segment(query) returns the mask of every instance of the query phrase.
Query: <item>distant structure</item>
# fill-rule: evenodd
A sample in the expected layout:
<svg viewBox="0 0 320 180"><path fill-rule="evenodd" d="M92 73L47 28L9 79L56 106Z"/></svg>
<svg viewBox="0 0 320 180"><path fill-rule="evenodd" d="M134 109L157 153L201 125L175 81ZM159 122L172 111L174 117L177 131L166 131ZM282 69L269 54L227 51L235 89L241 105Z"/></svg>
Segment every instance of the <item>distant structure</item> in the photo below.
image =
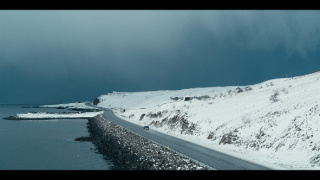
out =
<svg viewBox="0 0 320 180"><path fill-rule="evenodd" d="M95 98L93 102L93 105L96 105L101 102L100 101L98 98Z"/></svg>
<svg viewBox="0 0 320 180"><path fill-rule="evenodd" d="M193 99L193 97L187 96L185 96L184 99L184 101L188 101Z"/></svg>
<svg viewBox="0 0 320 180"><path fill-rule="evenodd" d="M176 101L179 100L179 97L172 97L174 98L171 97L169 98Z"/></svg>

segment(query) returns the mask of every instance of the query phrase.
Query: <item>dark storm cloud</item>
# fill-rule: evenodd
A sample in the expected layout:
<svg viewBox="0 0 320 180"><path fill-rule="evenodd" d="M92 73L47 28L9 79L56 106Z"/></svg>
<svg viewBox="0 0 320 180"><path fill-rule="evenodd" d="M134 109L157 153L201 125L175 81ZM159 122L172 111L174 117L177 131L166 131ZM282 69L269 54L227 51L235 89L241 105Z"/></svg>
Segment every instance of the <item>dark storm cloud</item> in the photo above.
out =
<svg viewBox="0 0 320 180"><path fill-rule="evenodd" d="M302 56L306 56L310 51L315 52L319 43L319 36L320 24L317 19L319 16L320 11L302 10L260 10L256 11L252 10L247 11L243 10L237 11L234 10L230 11L207 11L201 18L204 25L215 35L223 41L232 43L237 46L254 49L259 49L271 52L279 48L284 48L288 56L297 53Z"/></svg>
<svg viewBox="0 0 320 180"><path fill-rule="evenodd" d="M1 78L0 103L26 102L43 103L71 102L85 100L91 100L102 93L110 91L139 91L233 85L245 85L276 77L277 74L283 74L314 66L317 62L320 34L319 11L273 11L265 10L259 11L185 10L129 10L71 10L67 11L57 10L51 11L47 10L23 11L6 10L0 12L0 72Z"/></svg>

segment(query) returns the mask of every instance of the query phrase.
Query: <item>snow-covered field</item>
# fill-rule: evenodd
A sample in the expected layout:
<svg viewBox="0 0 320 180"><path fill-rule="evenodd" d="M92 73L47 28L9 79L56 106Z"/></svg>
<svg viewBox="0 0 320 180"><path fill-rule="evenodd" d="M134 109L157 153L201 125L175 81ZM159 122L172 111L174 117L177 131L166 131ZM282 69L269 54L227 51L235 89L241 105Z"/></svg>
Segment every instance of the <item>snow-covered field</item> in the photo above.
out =
<svg viewBox="0 0 320 180"><path fill-rule="evenodd" d="M52 119L57 118L55 119L68 118L87 118L94 117L98 115L103 113L103 111L98 111L100 112L93 112L73 113L75 112L69 113L50 113L42 112L34 113L16 114L15 117L20 118L27 118L36 119L47 118Z"/></svg>
<svg viewBox="0 0 320 180"><path fill-rule="evenodd" d="M73 111L67 112L58 113L38 112L32 112L21 114L17 114L13 116L12 117L12 118L23 119L55 119L70 118L74 119L81 118L87 118L94 117L98 115L103 113L103 111L98 111L100 110L93 112L78 112L80 111L74 112ZM81 109L98 109L93 107L87 106L85 103L87 102L77 102L75 103L60 104L50 105L42 105L38 107L42 107L57 108L70 109L76 108Z"/></svg>
<svg viewBox="0 0 320 180"><path fill-rule="evenodd" d="M112 108L117 116L142 126L148 125L153 129L180 138L251 161L257 162L275 169L314 170L320 170L320 111L319 107L320 97L320 73L316 72L308 75L290 78L274 79L257 84L246 86L239 86L240 90L235 86L198 88L175 90L140 92L114 92L99 96L99 107ZM192 97L191 101L185 98Z"/></svg>

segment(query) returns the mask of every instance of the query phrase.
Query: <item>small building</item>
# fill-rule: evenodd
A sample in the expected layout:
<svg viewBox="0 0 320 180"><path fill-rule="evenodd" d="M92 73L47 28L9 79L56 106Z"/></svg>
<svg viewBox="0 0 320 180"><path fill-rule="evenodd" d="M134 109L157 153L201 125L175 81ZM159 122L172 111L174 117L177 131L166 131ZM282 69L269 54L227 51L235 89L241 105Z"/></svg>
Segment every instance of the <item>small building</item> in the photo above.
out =
<svg viewBox="0 0 320 180"><path fill-rule="evenodd" d="M171 97L169 98L176 101L179 100L179 97L172 97L174 98Z"/></svg>
<svg viewBox="0 0 320 180"><path fill-rule="evenodd" d="M246 86L245 89L247 91L249 91L253 89L249 86Z"/></svg>
<svg viewBox="0 0 320 180"><path fill-rule="evenodd" d="M187 96L185 96L184 99L184 101L188 101L193 99L193 97Z"/></svg>
<svg viewBox="0 0 320 180"><path fill-rule="evenodd" d="M237 87L236 90L237 93L244 92L242 91L244 90L239 87Z"/></svg>
<svg viewBox="0 0 320 180"><path fill-rule="evenodd" d="M204 96L200 96L200 100L204 100L210 98L210 96L206 95L202 95Z"/></svg>

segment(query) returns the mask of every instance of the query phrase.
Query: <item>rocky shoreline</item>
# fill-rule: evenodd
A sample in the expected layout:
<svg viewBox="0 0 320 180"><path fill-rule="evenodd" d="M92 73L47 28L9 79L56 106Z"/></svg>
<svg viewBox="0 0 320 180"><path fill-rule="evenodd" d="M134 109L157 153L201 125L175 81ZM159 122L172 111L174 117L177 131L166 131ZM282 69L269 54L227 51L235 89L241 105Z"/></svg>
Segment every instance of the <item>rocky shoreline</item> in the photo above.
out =
<svg viewBox="0 0 320 180"><path fill-rule="evenodd" d="M99 153L103 154L107 158L112 161L114 165L113 170L211 170L211 168L186 156L185 156L166 147L160 145L148 139L130 131L108 120L102 115L98 115L93 118L89 118L87 126L91 137L77 139L80 140L90 140L96 147Z"/></svg>
<svg viewBox="0 0 320 180"><path fill-rule="evenodd" d="M106 159L113 162L112 170L211 170L212 168L203 164L184 155L154 142L129 130L110 121L104 116L101 114L91 118L85 117L50 117L48 118L44 117L34 118L20 117L16 115L4 118L2 119L11 120L38 120L61 119L88 119L87 126L89 133L89 137L80 137L73 139L76 141L88 141L94 144L98 152L103 155ZM97 111L97 109L92 110L80 109L73 109L80 111L76 113ZM73 112L63 112L62 114L75 113ZM32 112L36 114L38 112Z"/></svg>

